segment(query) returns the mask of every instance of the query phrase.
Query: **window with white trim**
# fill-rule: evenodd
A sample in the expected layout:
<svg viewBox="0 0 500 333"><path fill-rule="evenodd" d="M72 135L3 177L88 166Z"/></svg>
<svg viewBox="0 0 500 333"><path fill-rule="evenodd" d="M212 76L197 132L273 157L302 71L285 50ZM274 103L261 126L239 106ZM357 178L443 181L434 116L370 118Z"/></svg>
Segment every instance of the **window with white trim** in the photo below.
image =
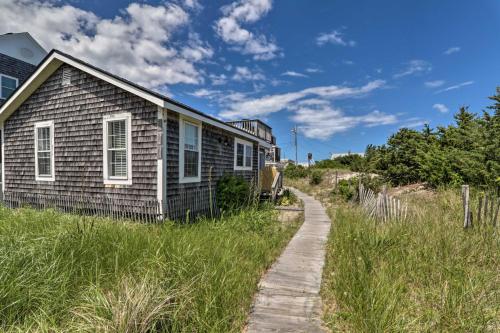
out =
<svg viewBox="0 0 500 333"><path fill-rule="evenodd" d="M237 138L235 138L235 146L234 169L237 170L252 170L253 150L253 143Z"/></svg>
<svg viewBox="0 0 500 333"><path fill-rule="evenodd" d="M179 180L181 183L196 182L200 182L201 178L201 144L202 128L201 123L183 118L180 119L180 134L179 147L180 153Z"/></svg>
<svg viewBox="0 0 500 333"><path fill-rule="evenodd" d="M55 181L54 158L54 126L53 121L48 121L46 122L40 122L35 124L35 131L34 135L35 139L35 179L38 181Z"/></svg>
<svg viewBox="0 0 500 333"><path fill-rule="evenodd" d="M0 74L0 99L7 99L14 91L17 88L18 84L18 79L14 77L9 76L2 74Z"/></svg>
<svg viewBox="0 0 500 333"><path fill-rule="evenodd" d="M128 113L115 115L105 116L103 120L103 136L104 184L117 184L132 185L132 170L131 166L132 162L131 141L131 115Z"/></svg>

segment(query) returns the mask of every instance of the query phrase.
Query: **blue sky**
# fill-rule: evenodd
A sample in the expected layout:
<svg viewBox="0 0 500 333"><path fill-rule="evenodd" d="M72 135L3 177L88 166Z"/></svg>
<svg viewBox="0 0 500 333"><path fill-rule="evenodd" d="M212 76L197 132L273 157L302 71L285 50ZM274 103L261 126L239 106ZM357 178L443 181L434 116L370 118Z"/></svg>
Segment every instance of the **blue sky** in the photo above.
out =
<svg viewBox="0 0 500 333"><path fill-rule="evenodd" d="M226 120L247 117L259 117L272 126L286 157L293 157L291 128L296 125L299 129L299 160L305 160L307 152L312 152L316 160L327 158L329 154L349 151L362 152L369 143L382 144L392 132L403 126L419 128L427 121L433 127L450 123L454 112L462 105L469 105L472 111L479 112L490 103L486 97L493 94L500 81L500 0L464 1L280 1L262 0L206 2L193 0L163 1L72 1L0 0L0 32L28 31L48 49L57 48L139 83L162 92L203 111Z"/></svg>

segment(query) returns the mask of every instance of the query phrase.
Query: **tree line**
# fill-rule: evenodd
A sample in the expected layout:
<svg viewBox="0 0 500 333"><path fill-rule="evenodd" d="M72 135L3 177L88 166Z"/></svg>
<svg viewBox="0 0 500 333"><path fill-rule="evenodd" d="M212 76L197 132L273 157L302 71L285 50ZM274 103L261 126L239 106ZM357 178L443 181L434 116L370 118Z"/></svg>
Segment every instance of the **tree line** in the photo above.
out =
<svg viewBox="0 0 500 333"><path fill-rule="evenodd" d="M461 107L454 117L454 123L447 126L440 126L433 128L426 124L422 130L402 128L388 138L386 143L378 146L372 145L367 146L364 157L357 155L342 156L332 160L317 162L317 168L344 167L354 171L373 172L383 176L394 185L401 185L419 182L426 182L432 186L469 184L476 185L500 186L500 87L496 87L496 95L489 97L493 104L479 114L471 112L468 107Z"/></svg>

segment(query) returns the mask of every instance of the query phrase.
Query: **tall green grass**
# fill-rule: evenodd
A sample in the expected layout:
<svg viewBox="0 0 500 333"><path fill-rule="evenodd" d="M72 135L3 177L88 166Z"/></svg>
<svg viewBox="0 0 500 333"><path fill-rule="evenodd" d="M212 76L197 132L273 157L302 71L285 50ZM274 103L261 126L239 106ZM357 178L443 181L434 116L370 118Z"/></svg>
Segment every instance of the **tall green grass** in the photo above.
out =
<svg viewBox="0 0 500 333"><path fill-rule="evenodd" d="M147 225L68 215L49 210L41 212L28 209L12 210L0 207L0 332L239 332L243 326L261 275L281 251L297 227L297 223L290 225L282 225L271 210L250 209L217 221L204 220L192 225L182 226L166 223L162 225Z"/></svg>
<svg viewBox="0 0 500 333"><path fill-rule="evenodd" d="M487 227L463 230L462 211L459 192L442 191L429 197L424 196L411 199L410 206L415 208L416 214L409 223L389 223L381 225L368 220L358 209L346 205L331 210L334 225L330 234L322 294L327 307L324 319L332 331L359 332L500 332L500 230Z"/></svg>

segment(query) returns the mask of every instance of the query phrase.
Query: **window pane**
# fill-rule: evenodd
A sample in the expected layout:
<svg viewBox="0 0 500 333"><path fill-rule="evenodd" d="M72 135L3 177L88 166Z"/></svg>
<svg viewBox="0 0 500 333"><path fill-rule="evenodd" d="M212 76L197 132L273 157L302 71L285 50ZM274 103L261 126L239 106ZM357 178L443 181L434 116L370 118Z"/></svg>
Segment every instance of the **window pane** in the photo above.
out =
<svg viewBox="0 0 500 333"><path fill-rule="evenodd" d="M184 134L184 145L185 149L193 151L198 151L198 127L187 123L185 123Z"/></svg>
<svg viewBox="0 0 500 333"><path fill-rule="evenodd" d="M243 166L244 158L244 145L239 143L237 143L237 147L236 164L238 166Z"/></svg>
<svg viewBox="0 0 500 333"><path fill-rule="evenodd" d="M13 93L14 89L11 89L6 87L2 87L1 96L2 98L6 98L10 96Z"/></svg>
<svg viewBox="0 0 500 333"><path fill-rule="evenodd" d="M127 177L127 157L126 150L111 150L113 151L109 151L110 155L109 157L110 165L110 176L113 177Z"/></svg>
<svg viewBox="0 0 500 333"><path fill-rule="evenodd" d="M9 88L13 90L17 87L17 83L16 80L10 78L4 77L2 77L2 87L6 87Z"/></svg>
<svg viewBox="0 0 500 333"><path fill-rule="evenodd" d="M246 151L245 160L245 166L247 167L251 167L252 165L252 146L246 145L245 147Z"/></svg>
<svg viewBox="0 0 500 333"><path fill-rule="evenodd" d="M39 127L41 128L37 128L37 136L38 148L37 146L38 151L50 151L51 147L50 146L50 127Z"/></svg>
<svg viewBox="0 0 500 333"><path fill-rule="evenodd" d="M198 166L199 152L191 151L186 150L184 153L184 177L198 177L199 173Z"/></svg>
<svg viewBox="0 0 500 333"><path fill-rule="evenodd" d="M115 149L126 148L126 120L120 120L116 121L108 121L108 148Z"/></svg>
<svg viewBox="0 0 500 333"><path fill-rule="evenodd" d="M50 152L38 152L38 174L41 175L51 175L51 173Z"/></svg>

